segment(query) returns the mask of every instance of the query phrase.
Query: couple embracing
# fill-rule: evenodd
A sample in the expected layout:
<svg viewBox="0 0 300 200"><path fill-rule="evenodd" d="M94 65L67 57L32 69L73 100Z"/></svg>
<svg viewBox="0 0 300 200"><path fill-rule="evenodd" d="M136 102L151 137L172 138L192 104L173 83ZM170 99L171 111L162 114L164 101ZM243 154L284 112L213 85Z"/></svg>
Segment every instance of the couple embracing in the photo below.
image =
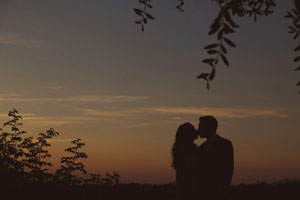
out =
<svg viewBox="0 0 300 200"><path fill-rule="evenodd" d="M212 116L204 116L199 119L198 130L197 131L191 123L185 123L179 126L175 138L175 143L173 144L172 153L173 159L172 166L176 172L177 199L180 200L200 199L207 200L220 200L227 199L229 186L230 186L233 173L234 164L233 157L233 148L232 143L228 140L219 136L217 133L218 121ZM198 137L207 139L198 147L194 142Z"/></svg>

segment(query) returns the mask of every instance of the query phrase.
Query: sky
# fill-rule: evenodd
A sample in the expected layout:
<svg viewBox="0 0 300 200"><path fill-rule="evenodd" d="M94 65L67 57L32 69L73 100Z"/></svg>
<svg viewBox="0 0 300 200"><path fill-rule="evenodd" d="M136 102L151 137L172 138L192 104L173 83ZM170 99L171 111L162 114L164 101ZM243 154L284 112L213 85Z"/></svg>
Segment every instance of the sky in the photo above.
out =
<svg viewBox="0 0 300 200"><path fill-rule="evenodd" d="M52 156L51 160L58 168L60 157L67 154L62 150L69 146L71 140L80 137L87 145L82 149L90 157L84 161L87 171L101 174L115 170L121 175L121 181L158 184L174 182L175 174L171 167L171 149L178 126L185 122L190 122L197 127L199 117L205 115L214 115L219 121L218 134L232 141L235 152L235 168L233 183L254 183L258 181L272 182L285 178L300 178L300 124L299 89L295 86L299 79L299 74L292 70L297 67L292 61L296 55L292 50L298 45L287 32L291 22L283 17L292 6L291 1L279 0L274 14L266 18L260 18L256 24L251 18L235 19L241 27L230 38L237 44L237 48L229 50L228 58L231 66L227 67L222 64L218 66L216 76L208 92L203 81L195 79L200 73L209 71L209 67L200 62L207 57L203 47L213 42L215 38L207 35L210 25L218 13L216 5L210 1L188 0L185 5L183 13L177 10L175 0L153 1L153 9L149 12L157 19L146 25L144 34L134 22L138 18L132 9L140 6L137 0L63 0L42 1L38 0L1 0L0 5L0 123L10 120L6 113L15 107L23 117L23 129L33 136L50 128L60 132L60 136L52 140L50 152ZM204 141L199 139L198 145Z"/></svg>

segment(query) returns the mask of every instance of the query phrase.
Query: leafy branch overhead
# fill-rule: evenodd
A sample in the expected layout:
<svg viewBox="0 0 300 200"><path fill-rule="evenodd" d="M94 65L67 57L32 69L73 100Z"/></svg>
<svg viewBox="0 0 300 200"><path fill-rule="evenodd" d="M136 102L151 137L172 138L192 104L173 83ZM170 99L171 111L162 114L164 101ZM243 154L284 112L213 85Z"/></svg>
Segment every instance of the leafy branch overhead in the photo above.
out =
<svg viewBox="0 0 300 200"><path fill-rule="evenodd" d="M246 15L249 17L253 17L255 22L256 22L258 15L264 15L266 16L274 12L270 10L271 7L277 5L271 0L263 1L233 0L229 1L223 0L215 0L218 4L220 10L218 15L213 22L210 27L209 35L217 35L217 42L209 45L204 48L210 56L202 61L203 63L208 64L211 68L210 73L202 73L196 78L201 79L205 79L208 90L210 87L210 82L215 78L216 72L216 67L220 59L221 59L226 66L229 66L229 62L226 54L228 53L226 46L232 47L236 47L236 44L232 40L228 38L228 35L235 33L235 29L239 27L234 21L233 18L235 16L242 17Z"/></svg>
<svg viewBox="0 0 300 200"><path fill-rule="evenodd" d="M177 9L183 12L184 10L182 8L184 4L184 0L179 0L178 5L176 7Z"/></svg>
<svg viewBox="0 0 300 200"><path fill-rule="evenodd" d="M300 14L299 16L300 8L300 2L295 0L294 2L295 2L296 9L292 9L291 11L287 12L286 18L291 19L293 24L287 28L289 28L289 33L294 35L293 37L295 41L299 36L300 32ZM299 55L294 58L294 62L299 62L300 60L300 55ZM300 49L300 45L299 45L293 50L296 52L298 52ZM300 71L300 66L299 66L294 70L296 71ZM300 86L300 80L297 84L297 86ZM299 93L300 95L300 90Z"/></svg>
<svg viewBox="0 0 300 200"><path fill-rule="evenodd" d="M152 8L151 1L152 0L139 0L139 3L143 4L143 9L141 9L135 8L134 11L140 18L139 20L135 21L135 23L140 25L141 27L141 29L144 33L144 25L148 23L148 20L154 20L155 18L147 12L147 9L151 9Z"/></svg>
<svg viewBox="0 0 300 200"><path fill-rule="evenodd" d="M210 83L214 80L216 73L216 67L220 59L226 66L230 66L227 56L228 51L228 47L236 47L236 44L230 39L229 39L228 35L235 33L239 25L234 22L234 17L252 17L255 23L257 20L258 16L267 16L273 13L273 9L277 4L272 0L210 0L213 2L218 4L219 10L218 14L214 21L211 25L208 35L212 36L216 36L217 41L204 47L209 57L205 58L202 62L209 65L211 68L210 72L201 73L197 78L205 80L208 90L210 87ZM144 32L144 26L147 22L148 19L155 20L146 10L148 8L153 8L150 4L152 0L139 0L140 3L144 5L144 10L138 9L134 9L137 15L141 17L140 21L136 21L137 24L141 24L142 30ZM294 26L290 26L291 31L290 32L295 34L295 37L298 37L300 31L298 23L299 19L298 14L295 13L296 10L294 10L294 16L289 11L288 18L294 18ZM178 4L176 7L178 10L183 11L183 6L186 0L177 0ZM300 2L299 0L294 0L296 7ZM300 60L300 55L297 59L297 61ZM296 85L300 86L300 82ZM299 67L296 69L299 70Z"/></svg>

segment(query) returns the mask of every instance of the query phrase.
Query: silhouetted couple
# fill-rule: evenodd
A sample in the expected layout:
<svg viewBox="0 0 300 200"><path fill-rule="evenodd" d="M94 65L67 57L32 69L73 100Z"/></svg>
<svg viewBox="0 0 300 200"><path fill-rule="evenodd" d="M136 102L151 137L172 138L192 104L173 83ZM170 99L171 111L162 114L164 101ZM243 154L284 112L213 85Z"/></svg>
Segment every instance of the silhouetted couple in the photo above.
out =
<svg viewBox="0 0 300 200"><path fill-rule="evenodd" d="M196 199L211 200L215 200L226 199L229 187L230 186L233 173L234 164L233 157L233 147L230 141L221 137L216 133L218 125L217 120L211 116L200 117L199 125L197 131L191 123L187 123L180 125L176 133L175 142L172 149L173 162L172 165L176 172L177 199L182 200ZM202 138L206 138L206 141L202 143L198 148L194 142L198 137Z"/></svg>

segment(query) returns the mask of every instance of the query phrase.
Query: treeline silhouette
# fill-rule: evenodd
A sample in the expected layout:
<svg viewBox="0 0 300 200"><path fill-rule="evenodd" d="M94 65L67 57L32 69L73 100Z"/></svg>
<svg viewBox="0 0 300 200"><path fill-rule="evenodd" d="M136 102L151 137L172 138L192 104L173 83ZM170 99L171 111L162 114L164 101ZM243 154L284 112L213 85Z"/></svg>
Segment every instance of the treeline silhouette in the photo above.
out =
<svg viewBox="0 0 300 200"><path fill-rule="evenodd" d="M176 188L175 183L160 185L138 184L133 183L129 184L122 184L119 182L120 176L117 172L110 173L106 173L104 177L99 174L90 174L85 170L85 166L80 160L88 158L87 154L79 151L85 144L79 138L72 141L72 146L64 150L70 155L61 157L61 166L52 173L48 170L54 165L46 159L51 157L48 149L52 146L49 142L52 138L60 136L52 127L44 133L39 133L36 138L30 137L26 137L26 131L20 129L23 124L21 122L22 118L15 108L7 114L12 119L4 123L4 128L0 130L0 199L15 199L30 200L39 199L46 200L51 199L60 200L80 200L96 199L111 200L128 199L135 200L139 199L148 200L172 200L176 199ZM300 183L274 184L259 183L251 185L241 184L237 186L231 186L230 191L230 200L251 200L256 199L260 200L270 199L275 200L279 199L294 200L300 200ZM82 173L83 177L75 176L78 172ZM201 193L199 193L199 199L201 199Z"/></svg>

